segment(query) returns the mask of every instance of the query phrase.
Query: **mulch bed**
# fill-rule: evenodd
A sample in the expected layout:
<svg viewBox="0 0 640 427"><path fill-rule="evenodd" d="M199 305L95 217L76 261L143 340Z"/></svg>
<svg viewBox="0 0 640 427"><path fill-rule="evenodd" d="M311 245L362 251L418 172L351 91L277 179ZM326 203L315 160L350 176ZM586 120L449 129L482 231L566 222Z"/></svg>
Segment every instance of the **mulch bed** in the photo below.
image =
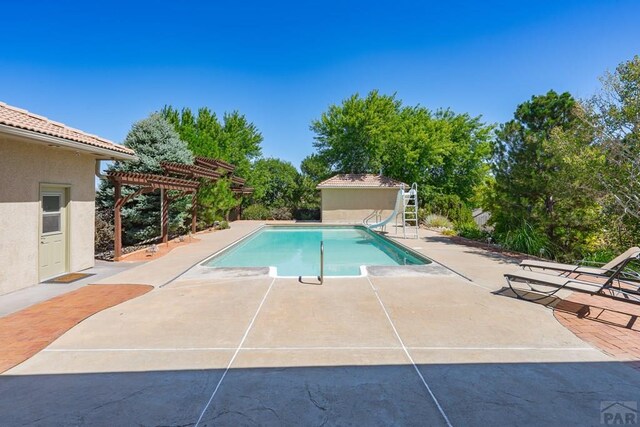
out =
<svg viewBox="0 0 640 427"><path fill-rule="evenodd" d="M143 257L137 256L133 258L129 258L130 254L141 252L143 252L156 244L159 250L163 244L159 242L161 238L155 238L136 245L122 247L122 251L123 257L122 261L142 261L151 260L157 258L162 255L154 256L151 255ZM95 254L96 259L104 261L114 261L114 257L115 255L113 249L101 252ZM212 227L197 232L195 235L203 234L207 234L219 231L220 229ZM192 236L194 235L183 236L184 242L179 242L182 243L196 242L200 240ZM171 249L176 246L182 246L182 244L178 245L173 245L172 242L178 242L180 238L172 238L169 242ZM164 251L160 251L164 256L168 251Z"/></svg>
<svg viewBox="0 0 640 427"><path fill-rule="evenodd" d="M120 260L121 261L133 262L138 261L147 261L159 258L165 255L175 248L200 241L200 240L193 237L187 237L182 241L175 239L170 241L166 244L162 243L156 245L156 252L149 252L149 247L137 250L137 251L124 255Z"/></svg>
<svg viewBox="0 0 640 427"><path fill-rule="evenodd" d="M0 318L0 373L5 371L23 362L43 349L67 331L82 321L98 312L149 292L154 287L149 285L136 285L118 284L116 285L89 285L68 293L37 304L12 314Z"/></svg>

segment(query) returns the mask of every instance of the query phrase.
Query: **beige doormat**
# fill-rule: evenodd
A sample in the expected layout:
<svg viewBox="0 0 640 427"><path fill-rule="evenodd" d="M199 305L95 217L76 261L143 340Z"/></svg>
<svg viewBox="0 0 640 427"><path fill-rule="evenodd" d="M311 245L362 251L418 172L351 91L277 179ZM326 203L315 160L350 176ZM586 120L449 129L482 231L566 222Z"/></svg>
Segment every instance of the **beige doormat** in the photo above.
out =
<svg viewBox="0 0 640 427"><path fill-rule="evenodd" d="M70 273L42 282L45 283L65 283L63 284L71 283L84 278L92 276L94 274L76 273Z"/></svg>

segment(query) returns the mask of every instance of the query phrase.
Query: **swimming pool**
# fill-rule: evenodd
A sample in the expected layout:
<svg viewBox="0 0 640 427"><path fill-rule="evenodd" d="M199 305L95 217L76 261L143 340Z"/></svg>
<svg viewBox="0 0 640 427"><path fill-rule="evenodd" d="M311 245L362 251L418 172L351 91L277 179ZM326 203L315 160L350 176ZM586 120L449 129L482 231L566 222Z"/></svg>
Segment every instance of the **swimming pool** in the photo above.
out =
<svg viewBox="0 0 640 427"><path fill-rule="evenodd" d="M202 265L209 267L276 267L278 276L317 276L320 272L320 242L324 241L324 276L361 276L361 266L374 266L423 265L432 261L413 253L364 227L354 226L265 226L254 234L207 260Z"/></svg>

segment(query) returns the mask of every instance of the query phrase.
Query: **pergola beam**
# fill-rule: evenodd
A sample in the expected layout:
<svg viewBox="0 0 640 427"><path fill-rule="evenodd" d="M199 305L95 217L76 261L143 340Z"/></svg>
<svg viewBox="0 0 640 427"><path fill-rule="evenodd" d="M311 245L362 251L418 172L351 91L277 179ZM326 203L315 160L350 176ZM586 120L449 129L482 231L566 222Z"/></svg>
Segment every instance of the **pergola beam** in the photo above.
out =
<svg viewBox="0 0 640 427"><path fill-rule="evenodd" d="M155 191L159 189L162 190L162 210L161 217L162 239L164 243L168 243L168 215L169 205L171 200L168 195L169 190L180 191L181 197L186 194L197 192L200 182L158 175L128 172L120 172L116 171L108 174L108 178L114 183L114 258L117 262L122 256L122 232L121 209L125 204L133 198L141 194ZM142 186L128 196L122 196L122 185Z"/></svg>
<svg viewBox="0 0 640 427"><path fill-rule="evenodd" d="M127 202L141 194L152 192L158 189L162 191L161 230L163 244L168 242L169 206L171 201L192 193L191 231L195 234L197 222L197 195L203 181L216 181L224 177L229 177L231 181L231 190L236 194L240 195L251 194L254 190L249 187L244 187L246 180L232 175L236 166L220 160L202 157L196 157L193 165L170 162L162 162L161 166L164 171L165 175L131 172L115 171L108 174L108 178L114 185L114 196L115 200L114 209L114 260L120 260L122 255L122 224L121 209ZM129 195L122 196L122 185L141 187ZM169 197L168 191L178 191L181 195L174 197ZM169 174L181 176L179 177L169 176Z"/></svg>
<svg viewBox="0 0 640 427"><path fill-rule="evenodd" d="M195 157L195 165L199 166L216 169L221 169L227 172L227 174L230 174L237 168L233 165L218 159L214 159L203 157Z"/></svg>
<svg viewBox="0 0 640 427"><path fill-rule="evenodd" d="M171 173L193 179L194 178L198 178L212 180L216 180L220 178L221 174L212 169L199 166L168 162L162 162L161 166L165 171L167 173Z"/></svg>
<svg viewBox="0 0 640 427"><path fill-rule="evenodd" d="M180 191L197 190L200 182L179 178L170 177L162 175L149 174L129 172L112 172L108 174L109 179L114 182L118 182L122 185L130 185L150 187L154 190L158 189L169 190L176 190Z"/></svg>
<svg viewBox="0 0 640 427"><path fill-rule="evenodd" d="M232 188L231 191L238 194L252 194L254 191L254 189L250 187L235 187L237 188Z"/></svg>

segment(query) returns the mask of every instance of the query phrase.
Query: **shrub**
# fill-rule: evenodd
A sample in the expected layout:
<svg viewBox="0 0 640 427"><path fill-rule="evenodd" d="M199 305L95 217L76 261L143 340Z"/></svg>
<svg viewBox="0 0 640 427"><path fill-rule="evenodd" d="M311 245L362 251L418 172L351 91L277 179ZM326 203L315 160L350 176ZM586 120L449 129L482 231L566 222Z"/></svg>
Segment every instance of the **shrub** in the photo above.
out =
<svg viewBox="0 0 640 427"><path fill-rule="evenodd" d="M269 219L270 215L269 209L259 204L255 204L250 206L249 206L243 210L242 215L243 219L250 220L264 220Z"/></svg>
<svg viewBox="0 0 640 427"><path fill-rule="evenodd" d="M299 208L294 211L294 217L296 220L309 221L320 220L321 216L320 209L318 208Z"/></svg>
<svg viewBox="0 0 640 427"><path fill-rule="evenodd" d="M419 208L418 211L418 217L420 222L423 223L424 223L426 218L430 213L430 211L428 209L424 208Z"/></svg>
<svg viewBox="0 0 640 427"><path fill-rule="evenodd" d="M535 229L532 225L527 222L523 222L520 226L513 227L512 229L498 236L498 239L504 248L515 251L530 254L536 256L552 257L553 253L552 249L546 236L541 232Z"/></svg>
<svg viewBox="0 0 640 427"><path fill-rule="evenodd" d="M283 207L279 208L275 208L271 209L270 213L272 218L275 220L289 220L293 219L293 215L291 209Z"/></svg>
<svg viewBox="0 0 640 427"><path fill-rule="evenodd" d="M441 230L441 233L446 236L456 236L457 234L456 230L446 228L448 229L445 229Z"/></svg>
<svg viewBox="0 0 640 427"><path fill-rule="evenodd" d="M230 227L230 226L228 222L229 221L224 220L220 221L218 227L220 230L229 229Z"/></svg>
<svg viewBox="0 0 640 427"><path fill-rule="evenodd" d="M433 214L429 214L421 221L425 226L429 228L438 228L453 229L453 223L447 218L441 215Z"/></svg>
<svg viewBox="0 0 640 427"><path fill-rule="evenodd" d="M588 262L599 263L597 264L607 263L617 256L618 254L614 251L610 249L603 249L591 253L585 256L582 261Z"/></svg>
<svg viewBox="0 0 640 427"><path fill-rule="evenodd" d="M437 194L424 202L422 211L425 216L429 214L437 214L445 217L456 224L465 224L473 221L472 211L457 195Z"/></svg>
<svg viewBox="0 0 640 427"><path fill-rule="evenodd" d="M472 221L472 222L456 225L455 229L459 236L474 240L485 241L492 235L488 232L479 228L476 223Z"/></svg>
<svg viewBox="0 0 640 427"><path fill-rule="evenodd" d="M95 215L95 240L94 245L96 254L97 253L105 252L113 249L114 239L114 227L108 215L98 210Z"/></svg>

